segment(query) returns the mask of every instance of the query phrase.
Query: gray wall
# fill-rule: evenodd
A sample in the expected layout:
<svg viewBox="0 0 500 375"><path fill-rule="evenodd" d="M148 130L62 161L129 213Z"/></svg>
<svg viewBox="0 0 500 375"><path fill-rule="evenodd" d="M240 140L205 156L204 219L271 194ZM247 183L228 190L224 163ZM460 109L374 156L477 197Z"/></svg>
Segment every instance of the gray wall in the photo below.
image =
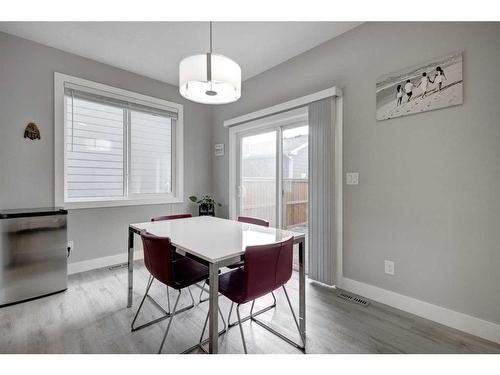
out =
<svg viewBox="0 0 500 375"><path fill-rule="evenodd" d="M221 126L224 120L335 85L344 89L344 171L360 171L360 185L344 187L344 273L347 277L497 323L500 319L500 112L499 98L500 78L500 23L481 24L477 23L369 23L352 30L245 82L241 101L214 109L213 143L228 143L228 131ZM464 50L464 105L381 122L375 120L375 81L379 75L404 68L458 50ZM213 157L213 190L217 197L226 203L225 212L227 216L228 184L228 154L223 157ZM384 259L395 260L396 276L384 275Z"/></svg>
<svg viewBox="0 0 500 375"><path fill-rule="evenodd" d="M210 193L212 184L212 166L209 158L211 133L211 107L186 102L180 96L176 87L19 38L0 32L0 209L50 206L54 204L54 116L53 79L55 71L184 104L185 121L184 150L184 190L185 196L195 193ZM71 262L112 255L125 252L127 247L126 238L128 223L148 220L156 215L193 209L189 204L155 205L94 209L71 210L69 215L68 236L75 244L75 250L71 258ZM30 141L23 138L24 126L30 121L37 122L41 132L41 141Z"/></svg>

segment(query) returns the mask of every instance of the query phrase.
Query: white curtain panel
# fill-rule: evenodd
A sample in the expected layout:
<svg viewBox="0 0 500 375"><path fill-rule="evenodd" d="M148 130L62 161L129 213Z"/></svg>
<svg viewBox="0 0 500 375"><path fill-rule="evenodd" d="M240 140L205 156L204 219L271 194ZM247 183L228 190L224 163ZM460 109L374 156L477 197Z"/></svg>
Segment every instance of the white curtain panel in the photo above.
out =
<svg viewBox="0 0 500 375"><path fill-rule="evenodd" d="M309 129L309 171L310 175L309 192L309 225L308 248L308 270L310 279L329 285L333 285L335 281L334 273L335 267L334 263L335 258L334 223L335 218L334 211L334 153L334 140L335 98L330 97L310 104L308 109Z"/></svg>

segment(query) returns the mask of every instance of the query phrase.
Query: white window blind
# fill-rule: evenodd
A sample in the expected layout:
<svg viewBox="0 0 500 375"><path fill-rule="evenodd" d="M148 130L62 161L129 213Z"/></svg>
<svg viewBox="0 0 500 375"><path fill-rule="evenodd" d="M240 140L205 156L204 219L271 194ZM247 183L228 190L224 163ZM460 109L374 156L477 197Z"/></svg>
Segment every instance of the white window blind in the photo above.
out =
<svg viewBox="0 0 500 375"><path fill-rule="evenodd" d="M68 97L66 108L66 170L67 198L100 197L115 197L124 195L124 168L125 162L124 141L125 131L124 110L118 107L99 103L75 97L73 95Z"/></svg>
<svg viewBox="0 0 500 375"><path fill-rule="evenodd" d="M77 90L71 87L65 89L65 198L69 201L87 200L126 199L132 196L137 196L172 193L173 179L173 141L175 133L176 113L110 96Z"/></svg>
<svg viewBox="0 0 500 375"><path fill-rule="evenodd" d="M130 118L131 129L130 152L130 193L135 194L168 193L171 192L172 158L172 122L176 120L167 117L135 111L131 111Z"/></svg>

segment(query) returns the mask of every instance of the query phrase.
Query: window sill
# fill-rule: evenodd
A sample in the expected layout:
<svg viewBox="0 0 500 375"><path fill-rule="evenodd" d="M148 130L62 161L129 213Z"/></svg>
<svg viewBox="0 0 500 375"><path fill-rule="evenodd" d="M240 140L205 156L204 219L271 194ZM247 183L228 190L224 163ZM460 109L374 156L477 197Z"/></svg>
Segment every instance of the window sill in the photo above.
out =
<svg viewBox="0 0 500 375"><path fill-rule="evenodd" d="M95 201L86 201L82 200L78 201L67 201L62 204L58 205L63 207L66 209L80 209L95 208L116 207L131 206L146 205L165 204L182 203L185 201L179 197L170 196L165 197L145 198L125 198L109 200Z"/></svg>

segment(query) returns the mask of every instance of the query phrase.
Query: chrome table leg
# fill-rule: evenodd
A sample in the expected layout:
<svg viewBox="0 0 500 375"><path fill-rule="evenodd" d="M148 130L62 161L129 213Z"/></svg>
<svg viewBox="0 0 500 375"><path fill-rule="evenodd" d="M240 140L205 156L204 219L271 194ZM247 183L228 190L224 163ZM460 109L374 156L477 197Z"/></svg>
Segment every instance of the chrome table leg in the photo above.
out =
<svg viewBox="0 0 500 375"><path fill-rule="evenodd" d="M219 267L218 263L209 263L209 282L210 286L209 293L209 353L214 354L218 354L218 271Z"/></svg>
<svg viewBox="0 0 500 375"><path fill-rule="evenodd" d="M299 247L299 324L301 333L301 337L305 339L306 335L306 312L305 289L305 239L301 239L298 245ZM305 348L305 341L304 346Z"/></svg>
<svg viewBox="0 0 500 375"><path fill-rule="evenodd" d="M128 283L127 296L128 294L127 303L127 307L131 307L132 306L133 288L133 260L134 234L133 230L129 227L128 238Z"/></svg>

